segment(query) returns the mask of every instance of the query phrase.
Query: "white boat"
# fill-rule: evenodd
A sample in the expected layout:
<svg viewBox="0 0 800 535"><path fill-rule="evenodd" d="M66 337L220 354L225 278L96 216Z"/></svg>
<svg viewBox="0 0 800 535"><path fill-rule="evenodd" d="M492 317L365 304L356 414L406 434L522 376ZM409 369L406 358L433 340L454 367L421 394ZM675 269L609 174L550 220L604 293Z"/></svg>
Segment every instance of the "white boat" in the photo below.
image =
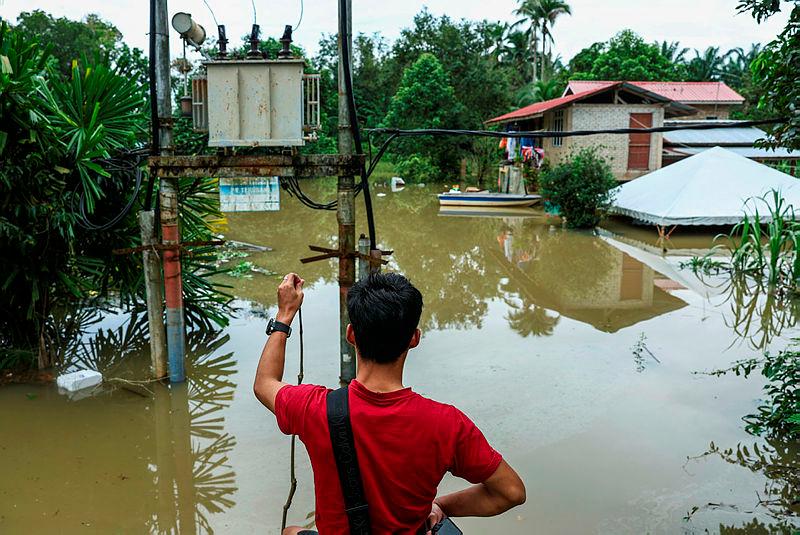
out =
<svg viewBox="0 0 800 535"><path fill-rule="evenodd" d="M522 207L531 206L535 204L541 199L541 195L523 194L492 193L485 191L479 192L450 192L438 194L439 202L441 206L473 206L496 207Z"/></svg>

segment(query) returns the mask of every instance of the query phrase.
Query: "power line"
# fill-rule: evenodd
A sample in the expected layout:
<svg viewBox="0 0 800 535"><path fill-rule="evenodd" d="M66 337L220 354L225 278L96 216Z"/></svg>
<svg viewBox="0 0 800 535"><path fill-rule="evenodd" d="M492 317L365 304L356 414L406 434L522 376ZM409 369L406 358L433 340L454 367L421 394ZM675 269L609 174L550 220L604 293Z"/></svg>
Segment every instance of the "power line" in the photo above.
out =
<svg viewBox="0 0 800 535"><path fill-rule="evenodd" d="M298 31L297 30L300 26L302 22L304 14L304 0L300 0L300 12L299 19L294 28L294 31Z"/></svg>
<svg viewBox="0 0 800 535"><path fill-rule="evenodd" d="M675 125L647 128L631 128L561 131L534 130L530 131L508 131L453 129L414 129L376 128L368 131L373 134L395 135L404 137L423 136L465 136L503 138L528 138L539 137L543 138L564 137L577 137L601 134L621 134L654 133L688 130L702 130L736 128L773 124L780 124L788 121L784 118L774 118L769 119L717 124L691 124L684 126Z"/></svg>
<svg viewBox="0 0 800 535"><path fill-rule="evenodd" d="M203 0L203 2L209 11L215 24L215 26L219 26L218 22L216 18L213 10L209 4L207 0Z"/></svg>

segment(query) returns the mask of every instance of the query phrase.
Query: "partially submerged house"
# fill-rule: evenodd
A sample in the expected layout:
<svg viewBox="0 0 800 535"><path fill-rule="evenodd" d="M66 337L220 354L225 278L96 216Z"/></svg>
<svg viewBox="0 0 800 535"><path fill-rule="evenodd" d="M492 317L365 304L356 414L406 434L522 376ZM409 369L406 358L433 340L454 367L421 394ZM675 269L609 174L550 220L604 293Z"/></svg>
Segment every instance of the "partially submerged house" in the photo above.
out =
<svg viewBox="0 0 800 535"><path fill-rule="evenodd" d="M727 122L733 108L743 103L744 98L722 82L659 82L581 81L570 81L562 97L532 104L509 113L488 120L486 124L497 125L506 130L598 130L659 127L670 124L687 125L691 121L714 121ZM577 137L533 138L534 145L543 149L545 158L554 163L559 163L576 149L591 146L599 147L602 155L608 160L616 177L621 181L638 177L692 153L690 148L685 154L676 147L689 148L684 138L692 135L687 132L664 134L601 134ZM763 132L755 127L748 131L749 144L739 146L750 151L749 157L768 158L764 149L755 150L753 136L763 137ZM722 128L695 135L692 139L706 147L714 146L714 136L725 137ZM773 152L773 158L780 159L786 155L786 150Z"/></svg>
<svg viewBox="0 0 800 535"><path fill-rule="evenodd" d="M665 119L691 115L696 112L694 108L629 82L593 82L591 88L578 92L570 92L559 98L536 103L488 120L487 124L498 125L507 130L525 131L544 130L555 131L661 127ZM609 161L617 179L631 179L661 167L662 144L663 138L661 133L624 135L612 134L599 134L590 136L570 137L534 138L535 146L543 148L545 157L554 163L560 162L576 149L592 146L600 146L603 154Z"/></svg>

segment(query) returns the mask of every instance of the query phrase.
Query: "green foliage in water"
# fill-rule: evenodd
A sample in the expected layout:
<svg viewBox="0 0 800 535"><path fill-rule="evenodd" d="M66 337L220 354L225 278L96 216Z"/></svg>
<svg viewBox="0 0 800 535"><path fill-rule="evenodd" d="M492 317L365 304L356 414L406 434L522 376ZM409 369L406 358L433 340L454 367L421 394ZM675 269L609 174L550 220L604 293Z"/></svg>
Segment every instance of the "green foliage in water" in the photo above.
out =
<svg viewBox="0 0 800 535"><path fill-rule="evenodd" d="M613 189L617 184L609 165L598 153L597 148L584 148L574 154L566 161L541 174L539 178L539 185L542 195L551 203L559 207L561 215L565 218L567 226L571 228L591 228L598 224L604 211L609 207L613 199Z"/></svg>
<svg viewBox="0 0 800 535"><path fill-rule="evenodd" d="M767 381L763 390L764 396L756 412L742 418L746 423L746 430L752 434L772 436L787 436L796 439L800 438L800 351L792 349L774 354L767 353L763 358L739 361L729 368L713 372L712 375L724 375L728 373L746 377L758 370Z"/></svg>
<svg viewBox="0 0 800 535"><path fill-rule="evenodd" d="M398 158L395 167L398 174L406 181L410 183L422 183L427 181L436 180L440 174L440 169L433 163L429 157L417 155L412 155L402 158Z"/></svg>

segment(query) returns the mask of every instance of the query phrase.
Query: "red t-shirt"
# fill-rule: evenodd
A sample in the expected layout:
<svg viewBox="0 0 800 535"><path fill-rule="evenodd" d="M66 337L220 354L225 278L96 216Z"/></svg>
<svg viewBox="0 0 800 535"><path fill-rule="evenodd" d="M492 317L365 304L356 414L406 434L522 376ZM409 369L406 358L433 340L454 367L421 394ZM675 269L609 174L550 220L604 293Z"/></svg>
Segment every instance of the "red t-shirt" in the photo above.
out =
<svg viewBox="0 0 800 535"><path fill-rule="evenodd" d="M502 459L471 420L455 407L430 400L407 388L389 393L374 393L355 380L350 383L349 398L351 422L365 494L369 505L372 534L414 534L427 518L439 484L446 471L474 483L483 482L495 472ZM331 390L317 385L283 386L278 392L275 405L278 424L283 434L297 434L306 446L313 467L316 499L316 526L321 535L350 533L337 470L332 451L326 413L326 395Z"/></svg>

